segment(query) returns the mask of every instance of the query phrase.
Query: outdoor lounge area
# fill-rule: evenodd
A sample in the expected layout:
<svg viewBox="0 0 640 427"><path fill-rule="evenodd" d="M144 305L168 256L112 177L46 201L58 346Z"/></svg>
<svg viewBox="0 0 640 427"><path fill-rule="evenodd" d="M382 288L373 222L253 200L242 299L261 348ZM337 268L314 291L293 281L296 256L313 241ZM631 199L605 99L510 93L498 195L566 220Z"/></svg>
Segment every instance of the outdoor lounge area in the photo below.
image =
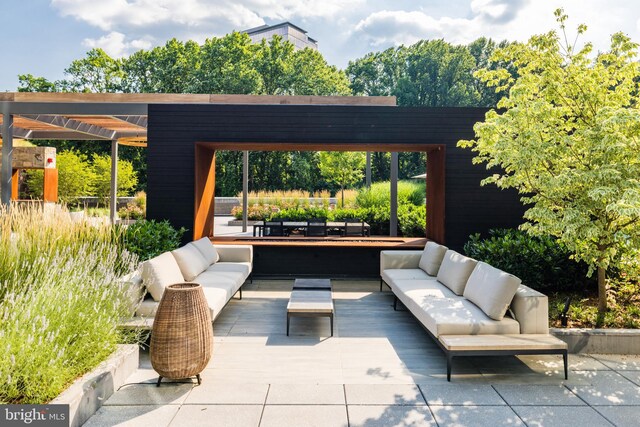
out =
<svg viewBox="0 0 640 427"><path fill-rule="evenodd" d="M487 426L569 426L635 426L640 408L640 356L573 354L569 356L569 380L564 380L562 358L556 355L467 357L455 362L452 383L446 382L446 356L407 310L393 311L394 294L387 291L380 292L378 280L332 280L335 308L334 337L330 337L329 322L323 318L296 318L288 338L286 334L286 310L294 280L258 280L244 285L243 300L232 299L214 323L214 354L202 376L202 385L184 380L164 382L156 388L157 374L151 367L148 352L142 352L139 368L85 425L90 426L132 425L175 426L190 425L255 426L441 426L464 425Z"/></svg>

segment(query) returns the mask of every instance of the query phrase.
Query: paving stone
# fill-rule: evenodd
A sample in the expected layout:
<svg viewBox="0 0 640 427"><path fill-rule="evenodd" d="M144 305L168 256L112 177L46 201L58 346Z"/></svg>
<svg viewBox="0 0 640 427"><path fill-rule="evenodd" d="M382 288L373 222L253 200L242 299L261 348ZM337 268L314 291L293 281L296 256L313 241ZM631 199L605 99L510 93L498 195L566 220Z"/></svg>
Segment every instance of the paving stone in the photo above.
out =
<svg viewBox="0 0 640 427"><path fill-rule="evenodd" d="M612 371L588 371L577 373L589 377L591 385L568 386L571 390L590 405L601 405L605 406L614 405L640 405L640 387L636 385L620 374Z"/></svg>
<svg viewBox="0 0 640 427"><path fill-rule="evenodd" d="M291 405L308 404L322 405L339 404L345 405L344 386L335 384L272 384L269 389L266 404L287 404Z"/></svg>
<svg viewBox="0 0 640 427"><path fill-rule="evenodd" d="M265 405L261 421L260 427L348 427L346 407L345 405Z"/></svg>
<svg viewBox="0 0 640 427"><path fill-rule="evenodd" d="M345 387L347 405L377 405L407 405L411 406L426 405L419 388L414 384L346 384Z"/></svg>
<svg viewBox="0 0 640 427"><path fill-rule="evenodd" d="M640 371L640 355L627 355L605 354L596 354L591 356L613 370L633 370Z"/></svg>
<svg viewBox="0 0 640 427"><path fill-rule="evenodd" d="M504 401L491 385L473 384L421 384L419 386L426 400L429 405L459 405L472 406L495 405L507 405Z"/></svg>
<svg viewBox="0 0 640 427"><path fill-rule="evenodd" d="M511 406L515 405L528 406L534 405L547 406L571 405L576 406L586 405L581 399L564 386L558 385L494 385L494 387L506 402Z"/></svg>
<svg viewBox="0 0 640 427"><path fill-rule="evenodd" d="M636 427L639 425L640 415L640 406L600 406L593 408L607 419L618 427Z"/></svg>
<svg viewBox="0 0 640 427"><path fill-rule="evenodd" d="M429 406L432 411L439 426L456 427L489 427L510 426L508 427L520 426L524 427L525 425L514 411L510 408L506 406Z"/></svg>
<svg viewBox="0 0 640 427"><path fill-rule="evenodd" d="M182 404L187 397L194 385L190 384L174 383L169 382L161 384L160 388L153 384L135 384L124 387L114 393L105 403L105 405L177 405Z"/></svg>
<svg viewBox="0 0 640 427"><path fill-rule="evenodd" d="M169 427L219 426L230 427L243 427L258 426L260 422L260 418L262 411L262 405L183 405L179 409Z"/></svg>
<svg viewBox="0 0 640 427"><path fill-rule="evenodd" d="M513 406L512 408L522 419L528 426L561 427L573 426L588 427L610 427L613 425L609 422L593 408L584 406L580 407L570 406Z"/></svg>
<svg viewBox="0 0 640 427"><path fill-rule="evenodd" d="M177 405L144 405L140 406L102 406L82 427L99 427L126 426L135 427L144 426L163 427L168 425L179 409Z"/></svg>
<svg viewBox="0 0 640 427"><path fill-rule="evenodd" d="M268 384L237 384L225 382L211 381L204 379L201 385L193 388L191 392L187 397L183 404L199 404L203 405L220 404L252 404L263 405L265 401L269 387Z"/></svg>
<svg viewBox="0 0 640 427"><path fill-rule="evenodd" d="M406 406L384 405L349 405L347 409L348 413L350 427L433 427L437 426L432 414L427 406Z"/></svg>
<svg viewBox="0 0 640 427"><path fill-rule="evenodd" d="M640 371L620 371L619 374L620 374L637 385L639 385L640 387Z"/></svg>

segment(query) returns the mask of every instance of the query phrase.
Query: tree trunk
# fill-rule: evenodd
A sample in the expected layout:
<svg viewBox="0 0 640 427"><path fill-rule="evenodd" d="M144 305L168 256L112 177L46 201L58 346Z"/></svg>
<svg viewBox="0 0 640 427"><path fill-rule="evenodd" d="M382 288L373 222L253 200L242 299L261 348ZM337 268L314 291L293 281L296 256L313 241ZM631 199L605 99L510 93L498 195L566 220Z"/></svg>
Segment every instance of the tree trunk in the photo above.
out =
<svg viewBox="0 0 640 427"><path fill-rule="evenodd" d="M603 267L598 267L597 271L598 287L598 313L596 322L596 326L598 327L602 326L604 322L604 318L607 308L606 276L606 271Z"/></svg>

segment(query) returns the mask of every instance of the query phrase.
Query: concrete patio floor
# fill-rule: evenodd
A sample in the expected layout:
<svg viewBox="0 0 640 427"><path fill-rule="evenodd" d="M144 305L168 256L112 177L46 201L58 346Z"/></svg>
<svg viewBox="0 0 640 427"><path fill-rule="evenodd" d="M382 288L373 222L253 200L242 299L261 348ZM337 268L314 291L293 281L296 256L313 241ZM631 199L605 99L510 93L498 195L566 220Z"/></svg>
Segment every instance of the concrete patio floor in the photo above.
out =
<svg viewBox="0 0 640 427"><path fill-rule="evenodd" d="M202 385L177 381L155 386L157 375L151 368L148 353L142 351L140 367L85 425L90 426L278 426L540 426L640 426L640 356L590 355L570 355L569 380L563 378L561 356L479 357L454 359L452 382L446 382L446 358L408 311L393 311L391 292L378 292L378 281L333 281L336 312L335 336L330 338L328 318L292 318L290 337L285 336L286 306L293 281L263 281L245 285L243 300L232 299L214 324L214 356L202 376Z"/></svg>

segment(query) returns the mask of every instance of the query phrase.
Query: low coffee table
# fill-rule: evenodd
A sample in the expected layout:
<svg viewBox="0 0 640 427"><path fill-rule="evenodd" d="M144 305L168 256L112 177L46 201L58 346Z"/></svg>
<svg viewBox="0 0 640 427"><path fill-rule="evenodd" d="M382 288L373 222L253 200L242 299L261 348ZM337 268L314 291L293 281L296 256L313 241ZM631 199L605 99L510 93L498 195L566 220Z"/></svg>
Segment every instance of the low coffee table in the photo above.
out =
<svg viewBox="0 0 640 427"><path fill-rule="evenodd" d="M296 279L292 290L290 299L287 308L287 336L289 336L290 324L291 317L330 317L331 335L333 337L333 329L334 307L332 297L332 289L330 279Z"/></svg>

